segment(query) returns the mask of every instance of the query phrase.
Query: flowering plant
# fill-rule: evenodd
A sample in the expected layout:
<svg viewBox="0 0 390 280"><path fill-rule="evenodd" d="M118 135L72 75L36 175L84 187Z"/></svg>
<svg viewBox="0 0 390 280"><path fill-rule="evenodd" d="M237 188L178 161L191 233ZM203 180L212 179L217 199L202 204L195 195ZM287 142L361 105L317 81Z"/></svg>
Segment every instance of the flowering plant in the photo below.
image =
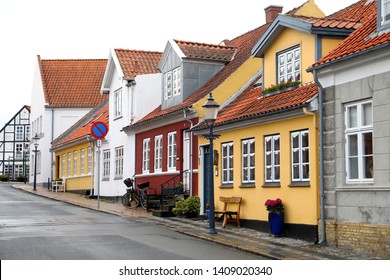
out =
<svg viewBox="0 0 390 280"><path fill-rule="evenodd" d="M284 209L282 201L280 198L278 198L275 200L267 199L265 203L265 204L267 211L272 212L270 213L283 212L284 210Z"/></svg>

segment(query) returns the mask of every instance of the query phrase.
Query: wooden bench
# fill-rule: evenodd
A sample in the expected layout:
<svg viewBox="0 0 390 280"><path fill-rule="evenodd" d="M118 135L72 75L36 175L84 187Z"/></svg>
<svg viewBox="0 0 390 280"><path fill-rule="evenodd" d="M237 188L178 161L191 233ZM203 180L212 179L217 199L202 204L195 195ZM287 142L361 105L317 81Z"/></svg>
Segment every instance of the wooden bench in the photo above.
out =
<svg viewBox="0 0 390 280"><path fill-rule="evenodd" d="M223 219L222 227L225 228L227 223L230 222L235 222L237 225L237 227L240 227L240 211L242 199L241 197L225 197L221 196L220 195L219 200L224 203L224 205L223 210L216 210L214 211L217 216L221 214L220 218Z"/></svg>
<svg viewBox="0 0 390 280"><path fill-rule="evenodd" d="M65 192L65 182L63 181L52 181L52 192L62 191Z"/></svg>

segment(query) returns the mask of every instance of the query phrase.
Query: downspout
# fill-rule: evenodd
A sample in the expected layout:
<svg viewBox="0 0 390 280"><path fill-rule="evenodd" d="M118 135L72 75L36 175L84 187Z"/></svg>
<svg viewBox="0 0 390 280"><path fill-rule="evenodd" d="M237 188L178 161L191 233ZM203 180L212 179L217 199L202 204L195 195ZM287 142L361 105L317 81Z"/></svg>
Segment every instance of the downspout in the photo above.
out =
<svg viewBox="0 0 390 280"><path fill-rule="evenodd" d="M323 133L324 135L323 122L323 98L324 90L321 84L318 79L317 72L318 71L314 70L313 71L314 80L318 86L319 92L319 139L320 167L320 216L321 234L321 238L318 242L319 245L324 245L326 242L326 234L325 213L325 192L324 187L325 189L324 182L324 140Z"/></svg>
<svg viewBox="0 0 390 280"><path fill-rule="evenodd" d="M52 116L51 133L51 143L53 143L54 137L54 110L52 107ZM53 156L53 151L51 150L51 179L52 181L54 178L54 172L53 167L54 163Z"/></svg>
<svg viewBox="0 0 390 280"><path fill-rule="evenodd" d="M189 164L190 174L189 180L190 190L190 196L192 196L193 185L193 133L191 130L190 135L190 160ZM194 125L192 120L188 119L186 109L183 109L184 119L191 124L190 128L194 127L192 126Z"/></svg>

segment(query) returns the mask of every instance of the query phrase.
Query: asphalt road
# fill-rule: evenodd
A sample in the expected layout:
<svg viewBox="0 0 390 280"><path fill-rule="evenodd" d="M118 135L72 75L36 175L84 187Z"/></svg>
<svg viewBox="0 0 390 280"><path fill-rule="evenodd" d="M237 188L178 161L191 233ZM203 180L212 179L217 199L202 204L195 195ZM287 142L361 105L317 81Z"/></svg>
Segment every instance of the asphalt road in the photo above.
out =
<svg viewBox="0 0 390 280"><path fill-rule="evenodd" d="M5 184L0 184L0 259L5 260L126 260L130 259L145 260L184 260L193 259L197 260L214 259L249 260L262 259L262 257L213 243L186 236L157 225L143 223L127 217L120 217L72 205L23 192Z"/></svg>

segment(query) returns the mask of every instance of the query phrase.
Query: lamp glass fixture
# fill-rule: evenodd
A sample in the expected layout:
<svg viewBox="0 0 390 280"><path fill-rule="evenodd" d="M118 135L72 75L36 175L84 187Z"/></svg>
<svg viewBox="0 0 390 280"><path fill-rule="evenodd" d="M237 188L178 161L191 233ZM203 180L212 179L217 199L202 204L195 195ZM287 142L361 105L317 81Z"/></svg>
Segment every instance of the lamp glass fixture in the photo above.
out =
<svg viewBox="0 0 390 280"><path fill-rule="evenodd" d="M206 103L202 106L204 109L205 115L205 119L211 121L215 121L217 117L218 111L218 110L220 106L214 99L211 92L210 93Z"/></svg>

